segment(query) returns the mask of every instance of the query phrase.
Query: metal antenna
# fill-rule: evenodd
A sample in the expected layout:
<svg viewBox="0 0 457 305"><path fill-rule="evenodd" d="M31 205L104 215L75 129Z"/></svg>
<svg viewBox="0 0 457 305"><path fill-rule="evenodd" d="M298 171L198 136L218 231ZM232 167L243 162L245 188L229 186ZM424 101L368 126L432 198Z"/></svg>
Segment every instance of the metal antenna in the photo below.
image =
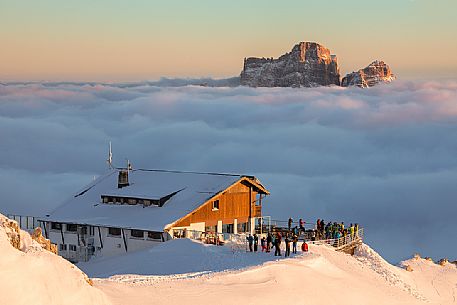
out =
<svg viewBox="0 0 457 305"><path fill-rule="evenodd" d="M112 149L111 140L109 143L109 150L108 159L106 160L110 169L113 169L112 162Z"/></svg>

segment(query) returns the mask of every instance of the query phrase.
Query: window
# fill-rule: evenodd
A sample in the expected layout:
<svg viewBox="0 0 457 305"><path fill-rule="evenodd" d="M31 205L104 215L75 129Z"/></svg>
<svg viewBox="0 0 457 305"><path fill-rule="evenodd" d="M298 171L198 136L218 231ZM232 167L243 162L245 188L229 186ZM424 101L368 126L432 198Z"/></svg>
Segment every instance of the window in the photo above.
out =
<svg viewBox="0 0 457 305"><path fill-rule="evenodd" d="M82 226L81 228L80 226L80 231L82 235L88 234L87 233L87 226Z"/></svg>
<svg viewBox="0 0 457 305"><path fill-rule="evenodd" d="M108 230L108 234L114 236L120 236L121 234L121 229L119 228L109 228Z"/></svg>
<svg viewBox="0 0 457 305"><path fill-rule="evenodd" d="M76 245L70 244L69 245L69 250L72 251L76 251Z"/></svg>
<svg viewBox="0 0 457 305"><path fill-rule="evenodd" d="M155 232L149 231L148 234L148 238L151 239L162 240L162 233L160 232Z"/></svg>
<svg viewBox="0 0 457 305"><path fill-rule="evenodd" d="M261 206L262 200L262 194L257 194L259 195L255 197L257 197L255 201L255 205L257 206Z"/></svg>
<svg viewBox="0 0 457 305"><path fill-rule="evenodd" d="M213 226L205 226L205 232L213 232L213 233L217 231L217 226L215 225Z"/></svg>
<svg viewBox="0 0 457 305"><path fill-rule="evenodd" d="M238 223L237 226L237 231L238 233L247 232L247 222L243 222L245 223Z"/></svg>
<svg viewBox="0 0 457 305"><path fill-rule="evenodd" d="M51 224L51 229L54 230L61 230L62 228L62 224L53 222Z"/></svg>
<svg viewBox="0 0 457 305"><path fill-rule="evenodd" d="M71 232L76 232L77 230L77 225L75 224L67 224L66 227L66 231Z"/></svg>
<svg viewBox="0 0 457 305"><path fill-rule="evenodd" d="M65 244L59 244L59 251L66 251L67 249L67 245Z"/></svg>
<svg viewBox="0 0 457 305"><path fill-rule="evenodd" d="M222 227L222 233L233 233L234 231L234 225L232 224L223 224Z"/></svg>
<svg viewBox="0 0 457 305"><path fill-rule="evenodd" d="M219 210L219 200L215 200L214 199L212 208L213 212L215 210Z"/></svg>
<svg viewBox="0 0 457 305"><path fill-rule="evenodd" d="M131 232L131 236L137 238L144 238L144 232L141 230L133 230L132 228Z"/></svg>

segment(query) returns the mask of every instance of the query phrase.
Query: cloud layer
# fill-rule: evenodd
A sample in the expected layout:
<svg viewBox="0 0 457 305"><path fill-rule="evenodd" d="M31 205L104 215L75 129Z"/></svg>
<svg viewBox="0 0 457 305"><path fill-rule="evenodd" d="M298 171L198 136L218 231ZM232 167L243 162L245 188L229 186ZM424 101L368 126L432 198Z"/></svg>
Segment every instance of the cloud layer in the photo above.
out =
<svg viewBox="0 0 457 305"><path fill-rule="evenodd" d="M457 211L457 97L457 82L398 82L365 90L334 87L299 89L284 88L206 87L160 87L142 83L133 86L98 84L0 84L0 188L2 196L0 212L7 213L34 214L44 213L56 206L70 194L106 170L107 143L112 140L115 164L123 165L128 157L135 167L242 173L257 175L272 192L263 209L275 219L302 218L313 222L318 218L356 222L366 227L367 241L390 260L396 261L417 251L434 257L455 256L457 245L452 243Z"/></svg>

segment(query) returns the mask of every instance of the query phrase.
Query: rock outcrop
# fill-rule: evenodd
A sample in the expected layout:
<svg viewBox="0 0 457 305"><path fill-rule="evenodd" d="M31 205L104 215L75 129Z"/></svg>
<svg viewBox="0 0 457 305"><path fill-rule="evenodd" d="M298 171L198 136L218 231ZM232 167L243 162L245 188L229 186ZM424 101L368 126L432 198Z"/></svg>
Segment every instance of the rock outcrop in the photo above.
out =
<svg viewBox="0 0 457 305"><path fill-rule="evenodd" d="M317 43L311 42L301 42L293 47L292 51L281 56L277 59L269 58L256 58L252 57L244 60L244 67L240 77L241 85L256 87L312 87L317 86L340 85L340 75L336 56L330 54L330 50Z"/></svg>
<svg viewBox="0 0 457 305"><path fill-rule="evenodd" d="M31 238L39 244L42 248L55 254L58 254L56 244L51 243L51 241L50 240L45 238L42 234L42 230L39 226L38 228L37 226L31 235Z"/></svg>
<svg viewBox="0 0 457 305"><path fill-rule="evenodd" d="M396 79L390 68L387 64L382 61L375 61L371 63L371 64L364 68L346 75L342 80L341 85L344 87L353 86L357 86L363 88L371 87L377 84L382 83L388 83Z"/></svg>
<svg viewBox="0 0 457 305"><path fill-rule="evenodd" d="M20 229L18 223L14 220L9 219L0 214L0 224L4 229L6 233L8 239L11 245L15 248L23 252L26 252L37 247L40 247L52 253L57 254L57 246L51 243L50 240L43 237L41 228L37 227L31 235L28 234Z"/></svg>

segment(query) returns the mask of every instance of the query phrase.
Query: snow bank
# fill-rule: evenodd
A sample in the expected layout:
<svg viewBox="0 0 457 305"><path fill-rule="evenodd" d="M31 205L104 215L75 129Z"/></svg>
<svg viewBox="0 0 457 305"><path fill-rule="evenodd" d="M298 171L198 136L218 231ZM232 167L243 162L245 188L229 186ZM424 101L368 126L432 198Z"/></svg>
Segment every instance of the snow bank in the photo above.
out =
<svg viewBox="0 0 457 305"><path fill-rule="evenodd" d="M236 269L240 269L261 264L268 261L277 260L273 252L267 253L258 252L256 253L246 252L245 247L218 246L205 244L188 239L174 239L148 249L114 257L104 258L96 258L84 263L79 263L78 266L91 277L107 277L115 275L127 274L150 275L161 275L205 273Z"/></svg>
<svg viewBox="0 0 457 305"><path fill-rule="evenodd" d="M155 277L138 275L134 276L118 276L107 279L98 279L94 281L95 285L103 290L115 304L220 304L260 304L264 305L273 304L331 304L348 305L361 304L368 305L387 304L391 305L400 304L423 304L423 301L416 298L404 290L389 284L373 270L365 267L362 263L353 257L324 246L316 246L310 245L310 253L292 258L269 261L259 265L239 270L234 270L222 272L206 273L202 276L191 274L180 276L175 275ZM260 257L263 253L253 253L253 257ZM206 256L201 256L200 260L206 260ZM216 246L214 251L220 251Z"/></svg>
<svg viewBox="0 0 457 305"><path fill-rule="evenodd" d="M87 281L87 276L71 263L52 253L45 250L24 231L17 232L12 228L10 220L0 214L0 287L1 303L10 305L15 304L45 304L50 305L57 304L61 305L88 304L104 305L109 303L104 294L96 288L89 285ZM20 246L16 248L11 244L18 240L16 234L20 234Z"/></svg>
<svg viewBox="0 0 457 305"><path fill-rule="evenodd" d="M425 259L415 258L402 262L402 266L410 265L413 271L409 272L400 267L392 266L367 245L359 246L354 256L335 251L332 247L309 245L310 252L305 254L300 253L294 257L278 259L271 253L250 253L238 247L205 245L188 239L173 240L150 249L121 256L94 260L80 266L99 276L112 276L106 279L94 279L94 288L88 284L84 273L67 261L45 250L24 232L16 232L5 225L5 218L0 215L0 304L101 304L133 304L137 305L158 304L260 304L265 305L282 303L291 304L327 304L350 305L359 304L370 305L387 304L392 305L455 304L457 292L457 267L450 263L441 266ZM17 235L21 235L19 250L12 246L11 242Z"/></svg>
<svg viewBox="0 0 457 305"><path fill-rule="evenodd" d="M403 269L392 265L385 260L375 251L366 244L362 244L356 248L354 255L355 258L365 266L371 269L383 278L384 278L386 282L390 284L398 287L408 292L415 297L422 300L426 300L414 287L414 283L409 275Z"/></svg>
<svg viewBox="0 0 457 305"><path fill-rule="evenodd" d="M390 265L366 244L359 248L355 257L336 251L331 247L310 245L310 252L304 255L298 255L293 258L267 261L241 270L232 270L221 272L198 272L175 275L119 275L104 279L95 279L94 284L105 292L114 304L216 304L260 304L264 305L281 303L292 304L329 304L350 305L359 304L370 305L387 304L391 305L400 304L410 305L421 304L453 304L455 300L457 277L456 267L452 264L448 264L444 267L425 261L405 262L409 264L415 263L413 272L408 272L401 268ZM201 245L188 240L177 240L172 245L154 249L149 257L151 261L157 258L163 263L161 256L170 255L170 261L161 269L176 268L180 265L194 264L197 260L191 257L196 255L200 259L199 266L212 266L213 256L219 256L220 263L227 265L234 259L230 257L230 248ZM241 261L245 255L252 259L270 256L263 253L235 253L231 254ZM175 252L186 248L188 255L188 261L178 259ZM137 265L143 265L141 257L137 256ZM418 272L423 264L424 272Z"/></svg>
<svg viewBox="0 0 457 305"><path fill-rule="evenodd" d="M413 258L403 261L400 265L404 267L409 266L412 268L411 276L413 277L415 285L420 292L428 299L451 300L453 304L457 303L457 266L453 264L449 263L442 266L426 259L418 257L417 258ZM448 302L442 302L442 304L446 304Z"/></svg>

